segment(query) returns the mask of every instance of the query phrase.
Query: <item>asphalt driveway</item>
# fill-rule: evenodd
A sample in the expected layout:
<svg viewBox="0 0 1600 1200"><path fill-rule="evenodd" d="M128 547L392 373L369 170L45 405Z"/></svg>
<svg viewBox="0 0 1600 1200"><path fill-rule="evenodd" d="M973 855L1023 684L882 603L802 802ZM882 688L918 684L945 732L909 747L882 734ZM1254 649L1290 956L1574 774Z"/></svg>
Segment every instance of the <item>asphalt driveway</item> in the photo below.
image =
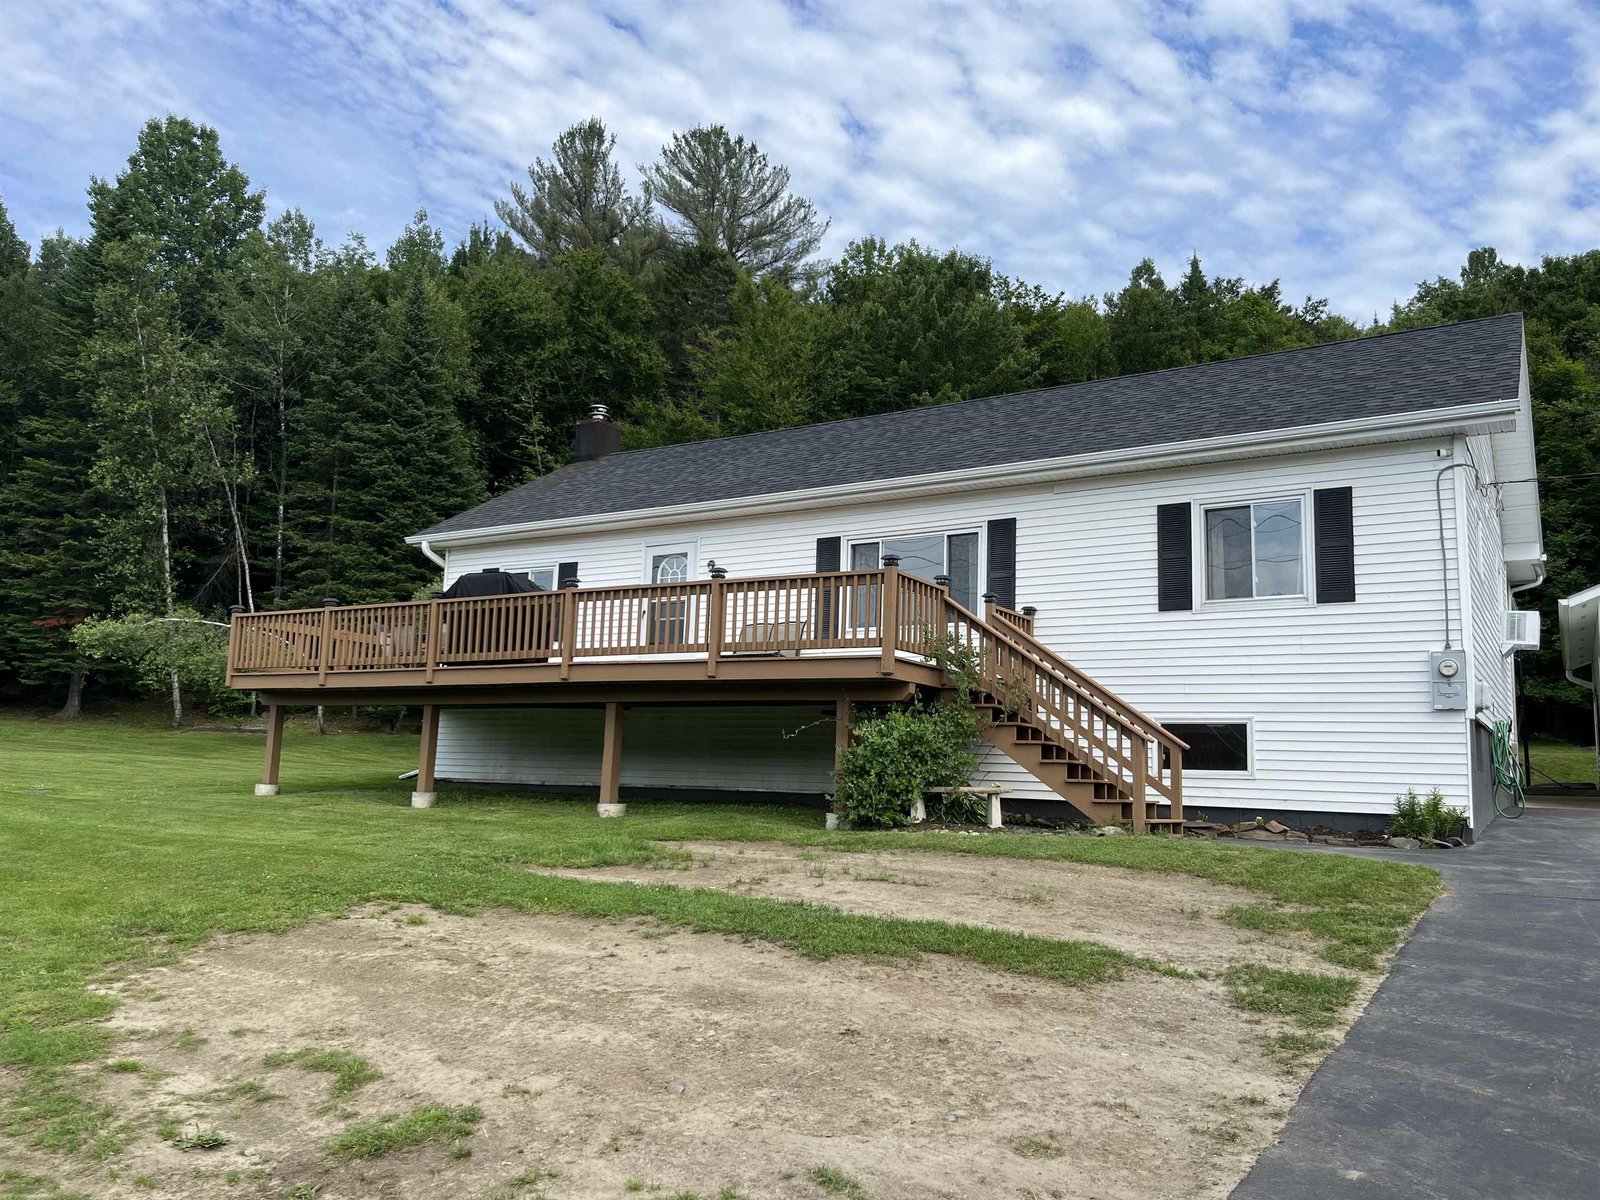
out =
<svg viewBox="0 0 1600 1200"><path fill-rule="evenodd" d="M1534 808L1520 821L1498 821L1472 850L1406 857L1441 869L1449 892L1429 911L1348 1039L1318 1070L1292 1112L1278 1144L1266 1151L1232 1194L1235 1200L1358 1200L1369 1197L1519 1200L1600 1197L1600 812Z"/></svg>

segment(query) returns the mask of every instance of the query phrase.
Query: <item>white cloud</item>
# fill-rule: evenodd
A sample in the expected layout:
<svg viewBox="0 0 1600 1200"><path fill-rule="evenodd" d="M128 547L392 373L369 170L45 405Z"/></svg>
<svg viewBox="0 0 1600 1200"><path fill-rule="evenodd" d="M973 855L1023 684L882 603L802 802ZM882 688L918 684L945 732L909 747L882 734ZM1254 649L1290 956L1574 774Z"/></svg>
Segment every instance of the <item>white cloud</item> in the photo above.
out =
<svg viewBox="0 0 1600 1200"><path fill-rule="evenodd" d="M389 0L256 0L228 10L197 0L83 0L70 6L0 8L9 71L0 76L0 191L26 234L83 225L82 192L89 173L114 174L144 118L172 109L210 121L276 206L303 206L333 239L354 228L382 246L420 205L458 236L567 124L596 113L616 132L629 173L675 130L713 120L755 137L834 221L828 252L867 232L987 253L1003 271L1080 295L1115 287L1146 254L1171 273L1196 249L1211 272L1283 281L1286 295L1325 294L1355 316L1385 308L1419 279L1454 271L1470 246L1492 241L1513 257L1586 248L1600 240L1593 200L1600 125L1600 30L1590 6L1569 0L1478 0L1474 11L1434 0L975 0L971 3L698 0L667 6L645 0L553 0L532 10L507 0Z"/></svg>

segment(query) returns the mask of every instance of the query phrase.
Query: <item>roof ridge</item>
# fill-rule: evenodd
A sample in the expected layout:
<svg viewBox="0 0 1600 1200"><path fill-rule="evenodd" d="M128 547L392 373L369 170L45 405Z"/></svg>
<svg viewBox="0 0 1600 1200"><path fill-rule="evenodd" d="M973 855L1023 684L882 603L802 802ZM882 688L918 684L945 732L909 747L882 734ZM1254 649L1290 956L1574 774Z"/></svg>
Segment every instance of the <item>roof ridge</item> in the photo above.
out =
<svg viewBox="0 0 1600 1200"><path fill-rule="evenodd" d="M1121 375L1102 376L1092 379L991 394L937 404L920 404L886 411L724 435L625 450L606 456L610 459L716 443L728 443L809 429L845 426L934 409L945 411L998 400L1013 400L1113 382L1126 382L1314 351L1326 351L1436 331L1515 318L1523 321L1524 313L1518 311L1403 329L1393 329L1346 339L1260 352L1201 363L1184 364Z"/></svg>
<svg viewBox="0 0 1600 1200"><path fill-rule="evenodd" d="M1305 427L1334 419L1388 418L1469 403L1505 400L1516 393L1524 339L1522 313L1506 313L1198 364L726 436L635 449L565 466L434 524L424 534L522 524L734 497L775 494L826 478L842 483L886 480L923 472L988 466L1234 434Z"/></svg>

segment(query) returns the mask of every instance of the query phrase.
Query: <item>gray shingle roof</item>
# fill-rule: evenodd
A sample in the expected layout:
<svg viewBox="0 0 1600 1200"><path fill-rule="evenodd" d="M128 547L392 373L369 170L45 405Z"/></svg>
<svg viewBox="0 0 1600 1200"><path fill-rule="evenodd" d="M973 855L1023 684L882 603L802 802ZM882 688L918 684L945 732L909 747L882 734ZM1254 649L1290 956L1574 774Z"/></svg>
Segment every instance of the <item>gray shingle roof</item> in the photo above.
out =
<svg viewBox="0 0 1600 1200"><path fill-rule="evenodd" d="M729 438L619 453L594 461L569 465L431 527L424 535L777 493L1017 463L1506 400L1519 392L1522 315L1509 315L1213 363Z"/></svg>

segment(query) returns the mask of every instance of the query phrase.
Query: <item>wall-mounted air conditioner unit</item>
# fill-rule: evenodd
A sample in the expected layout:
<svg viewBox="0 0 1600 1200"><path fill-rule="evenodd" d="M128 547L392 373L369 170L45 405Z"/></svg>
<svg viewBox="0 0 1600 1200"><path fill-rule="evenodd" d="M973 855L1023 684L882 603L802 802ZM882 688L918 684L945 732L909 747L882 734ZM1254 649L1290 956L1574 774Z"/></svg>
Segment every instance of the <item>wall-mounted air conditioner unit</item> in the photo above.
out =
<svg viewBox="0 0 1600 1200"><path fill-rule="evenodd" d="M1521 649L1538 649L1540 645L1541 615L1537 610L1510 610L1505 612L1505 628L1502 652Z"/></svg>

